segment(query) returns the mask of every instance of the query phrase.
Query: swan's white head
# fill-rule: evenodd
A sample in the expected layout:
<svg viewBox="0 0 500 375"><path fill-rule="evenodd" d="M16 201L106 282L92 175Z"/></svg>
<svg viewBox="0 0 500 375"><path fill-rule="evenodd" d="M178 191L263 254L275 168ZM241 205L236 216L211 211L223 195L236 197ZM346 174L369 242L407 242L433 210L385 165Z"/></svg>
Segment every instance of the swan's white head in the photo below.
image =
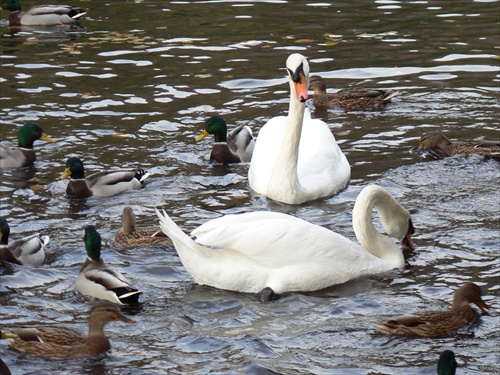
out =
<svg viewBox="0 0 500 375"><path fill-rule="evenodd" d="M290 85L292 92L292 97L297 99L297 101L304 103L308 97L309 75L309 65L307 59L303 55L296 53L289 55L286 63L287 73L288 71Z"/></svg>

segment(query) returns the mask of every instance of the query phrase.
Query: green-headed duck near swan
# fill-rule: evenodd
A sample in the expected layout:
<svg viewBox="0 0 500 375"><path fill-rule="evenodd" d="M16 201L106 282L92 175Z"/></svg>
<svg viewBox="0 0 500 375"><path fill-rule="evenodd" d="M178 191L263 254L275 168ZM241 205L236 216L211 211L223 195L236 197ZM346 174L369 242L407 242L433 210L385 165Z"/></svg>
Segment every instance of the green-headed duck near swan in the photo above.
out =
<svg viewBox="0 0 500 375"><path fill-rule="evenodd" d="M89 331L87 335L69 327L51 326L39 326L9 329L6 333L10 346L20 351L48 359L60 360L87 357L101 354L107 352L111 347L109 339L104 332L104 328L106 324L112 321L121 321L127 323L135 323L134 320L127 318L118 311L117 307L108 302L98 302L93 305L90 311L89 318Z"/></svg>
<svg viewBox="0 0 500 375"><path fill-rule="evenodd" d="M131 286L123 274L107 268L104 262L101 258L101 237L94 226L90 225L85 228L84 240L87 253L87 257L82 267L75 283L75 289L81 293L88 296L110 301L119 304L133 304L138 302L139 296L142 292Z"/></svg>
<svg viewBox="0 0 500 375"><path fill-rule="evenodd" d="M324 108L342 108L346 110L358 110L362 109L383 110L392 98L400 93L378 89L350 88L341 90L335 93L327 93L326 83L322 77L317 75L310 76L309 89L314 91L313 98L313 103L315 107Z"/></svg>
<svg viewBox="0 0 500 375"><path fill-rule="evenodd" d="M271 118L261 129L258 135L252 157L248 174L249 184L252 190L273 200L289 204L299 204L336 194L346 186L350 177L350 166L345 156L340 149L328 125L319 119L312 119L309 111L306 107L306 101L308 97L309 67L307 59L302 55L295 53L289 56L286 62L290 92L290 101L288 115Z"/></svg>
<svg viewBox="0 0 500 375"><path fill-rule="evenodd" d="M136 229L135 222L135 215L133 211L130 207L124 207L121 217L122 226L115 236L115 241L120 244L127 247L156 246L172 246L172 241L162 232L160 228L148 228Z"/></svg>
<svg viewBox="0 0 500 375"><path fill-rule="evenodd" d="M476 154L481 155L487 158L492 158L500 160L500 141L486 140L482 139L465 142L453 142L441 132L431 132L423 135L420 139L418 149L418 153L429 152L431 156L437 159L458 154L462 154L466 157L472 154Z"/></svg>
<svg viewBox="0 0 500 375"><path fill-rule="evenodd" d="M195 240L183 232L169 217L166 213L157 211L162 229L171 239L183 265L196 283L233 291L249 293L260 293L262 300L270 300L275 293L315 291L359 277L388 272L394 269L402 269L405 264L403 252L388 236L379 233L372 222L372 209L377 209L383 227L388 235L402 241L404 246L415 249L410 237L414 231L410 214L382 187L371 185L361 190L353 210L353 229L360 244L325 228L283 213L261 211L223 216L205 223L191 233Z"/></svg>
<svg viewBox="0 0 500 375"><path fill-rule="evenodd" d="M43 5L34 7L26 12L22 12L21 3L17 0L2 0L0 8L1 9L10 11L9 22L9 26L20 27L21 25L28 26L47 26L65 24L71 24L76 22L87 13L82 8L63 5Z"/></svg>
<svg viewBox="0 0 500 375"><path fill-rule="evenodd" d="M440 355L437 367L437 375L456 375L456 369L458 365L455 356L454 352L450 350L444 350Z"/></svg>
<svg viewBox="0 0 500 375"><path fill-rule="evenodd" d="M46 259L45 248L49 242L49 237L45 235L35 234L13 241L9 243L10 228L5 217L0 217L0 259L2 262L6 261L21 265L35 267L42 265Z"/></svg>
<svg viewBox="0 0 500 375"><path fill-rule="evenodd" d="M484 314L487 314L486 308L491 308L481 298L482 294L479 286L469 281L455 291L452 307L447 311L423 311L392 317L385 321L371 324L382 333L390 335L405 335L425 337L438 337L450 335L463 326L471 322L476 314L475 310L471 307L470 303L476 304Z"/></svg>
<svg viewBox="0 0 500 375"><path fill-rule="evenodd" d="M98 172L85 177L83 162L78 157L69 157L66 162L66 168L60 178L63 179L70 177L66 192L68 195L76 197L86 197L94 195L96 196L107 197L115 195L125 191L140 189L149 175L150 174L141 169L135 170L111 170Z"/></svg>
<svg viewBox="0 0 500 375"><path fill-rule="evenodd" d="M30 166L36 161L36 156L33 145L36 140L42 140L48 142L55 142L53 139L47 136L39 125L33 123L29 123L22 126L18 132L17 138L18 140L18 147L11 147L4 143L0 144L0 168L16 168Z"/></svg>
<svg viewBox="0 0 500 375"><path fill-rule="evenodd" d="M249 127L244 125L241 125L234 129L228 134L227 131L227 125L224 119L219 116L214 116L205 121L205 126L202 132L195 140L200 141L209 135L213 133L215 142L210 155L210 160L220 163L233 163L248 162L251 160L255 142L255 140Z"/></svg>

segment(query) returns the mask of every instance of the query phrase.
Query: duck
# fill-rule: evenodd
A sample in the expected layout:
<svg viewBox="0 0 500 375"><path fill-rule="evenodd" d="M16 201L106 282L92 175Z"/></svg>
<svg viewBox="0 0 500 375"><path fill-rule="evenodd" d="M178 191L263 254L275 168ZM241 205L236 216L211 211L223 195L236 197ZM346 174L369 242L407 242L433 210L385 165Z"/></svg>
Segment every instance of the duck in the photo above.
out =
<svg viewBox="0 0 500 375"><path fill-rule="evenodd" d="M44 133L42 128L38 124L32 123L27 123L20 128L17 135L18 141L18 147L11 147L4 143L0 144L0 168L17 168L31 166L36 160L36 155L33 147L34 141L41 140L52 143L55 142L54 140Z"/></svg>
<svg viewBox="0 0 500 375"><path fill-rule="evenodd" d="M9 21L9 25L14 27L27 26L46 26L77 23L86 13L84 9L77 7L62 5L47 5L35 6L26 12L22 12L21 3L17 0L3 0L0 7L2 9L10 11Z"/></svg>
<svg viewBox="0 0 500 375"><path fill-rule="evenodd" d="M313 103L316 108L342 108L346 110L359 110L363 109L382 110L390 101L394 97L400 93L378 89L350 88L341 90L335 93L327 93L326 83L322 77L318 75L314 75L310 77L309 89L314 91L313 98Z"/></svg>
<svg viewBox="0 0 500 375"><path fill-rule="evenodd" d="M134 304L138 303L139 296L142 292L130 285L125 276L118 272L107 268L100 255L101 251L101 236L93 225L85 226L85 231L84 240L87 253L87 257L81 268L75 283L75 289L84 295L110 301L114 303L122 305L127 304Z"/></svg>
<svg viewBox="0 0 500 375"><path fill-rule="evenodd" d="M137 230L135 226L135 215L131 207L124 207L121 216L122 226L116 234L115 237L115 241L123 246L128 247L151 246L162 246L160 245L172 246L172 241L158 228L149 228Z"/></svg>
<svg viewBox="0 0 500 375"><path fill-rule="evenodd" d="M123 315L118 311L117 307L110 303L102 301L94 304L90 309L89 320L89 331L87 335L68 327L56 326L40 326L19 328L15 328L11 330L14 337L8 338L9 345L19 351L48 359L62 360L69 359L87 357L104 353L110 350L111 347L109 339L104 332L104 328L107 323L114 321L120 321L131 324L136 322L135 321Z"/></svg>
<svg viewBox="0 0 500 375"><path fill-rule="evenodd" d="M468 282L459 287L455 292L453 302L451 309L447 311L425 311L413 313L392 317L387 320L382 322L372 323L375 329L384 334L393 335L405 335L425 337L437 337L446 336L451 334L472 321L475 315L475 310L471 307L470 303L474 303L480 308L483 313L487 314L486 308L491 308L481 298L482 294L479 286L472 282Z"/></svg>
<svg viewBox="0 0 500 375"><path fill-rule="evenodd" d="M66 162L66 167L60 179L64 179L70 176L70 180L67 186L66 193L70 196L81 198L92 196L110 197L125 191L138 189L143 186L144 182L150 175L142 169L134 170L114 170L97 172L85 178L83 162L77 157L69 157Z"/></svg>
<svg viewBox="0 0 500 375"><path fill-rule="evenodd" d="M255 146L255 140L249 127L245 125L241 125L234 129L228 134L227 131L227 125L224 119L219 116L212 116L205 122L205 126L202 132L196 139L197 143L213 133L215 142L210 155L210 161L226 164L227 163L232 163L249 162L252 157L253 150Z"/></svg>
<svg viewBox="0 0 500 375"><path fill-rule="evenodd" d="M364 276L385 273L395 269L402 269L405 264L403 252L390 238L378 232L372 221L372 210L376 209L387 234L403 241L403 245L412 250L416 247L411 240L414 229L410 215L387 190L377 185L369 185L362 190L356 200L353 211L353 227L359 244L335 232L293 216L277 212L260 211L226 215L204 223L191 233L192 238L183 232L167 214L156 210L162 231L172 239L175 248L183 265L196 283L230 291L258 294L261 300L268 301L288 292L306 292L318 290Z"/></svg>
<svg viewBox="0 0 500 375"><path fill-rule="evenodd" d="M456 373L457 363L456 361L454 352L450 350L444 350L440 355L437 367L437 371L438 375L455 375Z"/></svg>
<svg viewBox="0 0 500 375"><path fill-rule="evenodd" d="M10 369L6 363L0 358L0 374L3 375L11 375L11 373ZM3 339L13 338L17 337L15 334L9 333L2 330L0 330L0 338Z"/></svg>
<svg viewBox="0 0 500 375"><path fill-rule="evenodd" d="M249 168L248 179L250 188L255 192L275 201L287 204L299 204L334 195L341 190L348 184L350 177L350 166L345 155L341 151L328 125L319 119L312 119L310 112L305 103L308 97L309 64L306 58L301 54L295 53L289 56L286 62L286 66L290 88L290 100L288 116L279 116L271 118L259 131Z"/></svg>
<svg viewBox="0 0 500 375"><path fill-rule="evenodd" d="M0 260L3 262L7 261L8 262L24 266L37 267L43 264L46 258L45 247L49 244L50 240L49 236L41 235L38 233L15 240L9 244L10 227L5 217L0 217Z"/></svg>
<svg viewBox="0 0 500 375"><path fill-rule="evenodd" d="M435 158L439 158L456 155L457 154L463 154L467 157L472 154L478 154L488 158L492 158L500 160L500 141L484 140L477 140L469 142L453 142L441 132L430 132L423 135L420 139L417 151L418 152L430 151L431 156Z"/></svg>

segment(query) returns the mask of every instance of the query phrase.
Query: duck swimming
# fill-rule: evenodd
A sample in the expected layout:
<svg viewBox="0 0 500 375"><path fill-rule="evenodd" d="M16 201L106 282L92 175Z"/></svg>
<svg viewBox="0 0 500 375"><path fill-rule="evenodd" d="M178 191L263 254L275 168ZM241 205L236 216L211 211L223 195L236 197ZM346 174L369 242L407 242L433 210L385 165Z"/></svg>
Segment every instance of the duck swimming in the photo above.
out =
<svg viewBox="0 0 500 375"><path fill-rule="evenodd" d="M36 140L43 140L47 142L55 142L53 139L47 136L39 125L32 123L28 123L21 127L18 133L18 147L11 147L4 143L0 144L0 168L16 168L30 166L36 161L36 156L33 145Z"/></svg>
<svg viewBox="0 0 500 375"><path fill-rule="evenodd" d="M205 121L205 126L202 132L195 140L200 141L213 133L215 142L210 155L210 160L220 163L233 163L248 162L251 160L255 142L251 129L247 126L241 125L234 129L227 135L227 123L219 116L214 116Z"/></svg>
<svg viewBox="0 0 500 375"><path fill-rule="evenodd" d="M425 311L407 314L390 318L386 321L372 324L376 329L382 333L392 335L410 335L424 337L437 337L449 335L465 325L471 322L476 314L470 303L474 303L480 308L483 313L487 314L486 308L490 307L481 299L482 293L478 285L468 282L456 290L451 309L447 311Z"/></svg>
<svg viewBox="0 0 500 375"><path fill-rule="evenodd" d="M253 212L223 216L205 223L191 233L195 240L184 233L165 213L157 212L162 230L171 239L183 265L198 284L245 293L260 293L263 300L271 299L275 293L315 291L359 277L387 272L394 269L402 269L405 264L403 253L392 240L378 232L372 222L372 209L376 209L387 234L402 241L404 245L414 249L411 237L414 231L410 215L384 188L372 184L361 191L353 208L353 229L360 244L327 229L292 216L275 212Z"/></svg>
<svg viewBox="0 0 500 375"><path fill-rule="evenodd" d="M319 119L312 119L305 103L308 97L309 64L306 58L300 54L294 53L289 56L286 63L290 88L290 100L288 116L279 116L270 119L260 130L253 153L248 174L249 184L252 190L273 200L289 204L299 204L335 194L346 186L350 177L350 166L345 156L340 149L328 125Z"/></svg>
<svg viewBox="0 0 500 375"><path fill-rule="evenodd" d="M326 83L322 77L317 75L310 76L309 89L314 91L313 98L313 103L315 107L324 108L342 108L346 110L358 110L362 109L383 110L392 98L400 93L376 89L350 88L341 90L335 93L327 93Z"/></svg>

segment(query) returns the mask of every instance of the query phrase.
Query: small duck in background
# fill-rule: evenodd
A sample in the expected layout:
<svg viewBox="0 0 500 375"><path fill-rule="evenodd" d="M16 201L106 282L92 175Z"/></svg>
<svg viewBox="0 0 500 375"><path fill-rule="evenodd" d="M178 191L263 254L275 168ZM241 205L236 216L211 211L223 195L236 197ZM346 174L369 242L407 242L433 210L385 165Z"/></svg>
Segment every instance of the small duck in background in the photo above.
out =
<svg viewBox="0 0 500 375"><path fill-rule="evenodd" d="M101 237L94 225L90 225L85 228L84 240L87 253L87 257L75 282L75 289L85 295L113 302L119 304L133 304L138 303L139 296L142 292L132 286L121 273L107 268L100 255L101 251Z"/></svg>
<svg viewBox="0 0 500 375"><path fill-rule="evenodd" d="M313 103L315 107L324 108L342 108L346 110L359 110L363 109L382 110L392 98L399 94L399 92L395 92L376 89L350 88L341 90L335 93L327 93L326 83L322 77L318 75L310 76L309 89L314 91L313 98Z"/></svg>
<svg viewBox="0 0 500 375"><path fill-rule="evenodd" d="M377 330L384 334L395 335L410 335L424 337L438 337L448 335L454 332L463 326L471 322L476 314L475 310L470 306L470 302L476 304L484 314L488 314L485 309L490 308L481 298L482 294L479 286L469 281L456 290L451 309L447 311L426 311L407 314L390 318L386 321L372 324Z"/></svg>
<svg viewBox="0 0 500 375"><path fill-rule="evenodd" d="M440 355L437 367L437 371L438 375L455 375L456 373L457 363L456 361L454 352L450 350L444 350Z"/></svg>
<svg viewBox="0 0 500 375"><path fill-rule="evenodd" d="M227 125L224 119L219 116L214 116L205 121L205 126L202 132L196 139L197 143L212 133L215 141L210 156L210 160L222 163L231 163L250 162L255 144L255 140L249 127L245 125L241 125L234 129L228 134L227 131Z"/></svg>
<svg viewBox="0 0 500 375"><path fill-rule="evenodd" d="M45 235L35 234L8 243L10 232L10 228L5 217L0 217L0 259L3 263L5 261L25 266L36 267L42 265L46 259L45 248L50 241L49 237Z"/></svg>
<svg viewBox="0 0 500 375"><path fill-rule="evenodd" d="M420 139L418 147L415 152L420 154L427 152L435 159L440 159L444 157L451 156L458 154L464 154L465 158L473 154L478 154L488 158L500 160L500 141L485 140L481 139L468 142L453 142L442 133L438 131L424 134Z"/></svg>
<svg viewBox="0 0 500 375"><path fill-rule="evenodd" d="M21 127L17 135L18 141L18 147L11 147L4 143L0 144L0 168L16 168L30 166L36 161L36 156L33 145L36 140L42 140L48 142L55 142L53 139L46 135L38 124L28 123Z"/></svg>
<svg viewBox="0 0 500 375"><path fill-rule="evenodd" d="M152 246L159 246L164 245L169 246L173 246L172 242L168 236L159 228L136 229L135 224L135 215L131 207L124 207L121 217L122 226L115 236L115 241L120 244L127 247Z"/></svg>
<svg viewBox="0 0 500 375"><path fill-rule="evenodd" d="M114 170L97 172L85 178L83 163L78 157L67 158L65 170L59 179L70 178L66 191L68 195L81 198L95 195L96 196L107 197L115 195L125 191L138 189L142 187L144 182L150 174L141 169L135 170Z"/></svg>
<svg viewBox="0 0 500 375"><path fill-rule="evenodd" d="M47 5L37 6L32 8L26 12L22 12L21 3L17 0L3 0L1 3L0 10L6 10L10 11L9 24L12 27L29 26L46 26L77 23L86 13L84 9L77 7L62 5Z"/></svg>
<svg viewBox="0 0 500 375"><path fill-rule="evenodd" d="M15 328L5 333L7 340L12 347L20 351L44 358L60 360L87 357L104 353L112 348L108 339L104 332L104 328L107 323L113 321L120 321L131 324L136 322L126 317L119 312L117 307L107 302L98 302L93 305L90 311L89 318L89 332L87 336L78 331L68 327L50 326L42 326L19 328Z"/></svg>

